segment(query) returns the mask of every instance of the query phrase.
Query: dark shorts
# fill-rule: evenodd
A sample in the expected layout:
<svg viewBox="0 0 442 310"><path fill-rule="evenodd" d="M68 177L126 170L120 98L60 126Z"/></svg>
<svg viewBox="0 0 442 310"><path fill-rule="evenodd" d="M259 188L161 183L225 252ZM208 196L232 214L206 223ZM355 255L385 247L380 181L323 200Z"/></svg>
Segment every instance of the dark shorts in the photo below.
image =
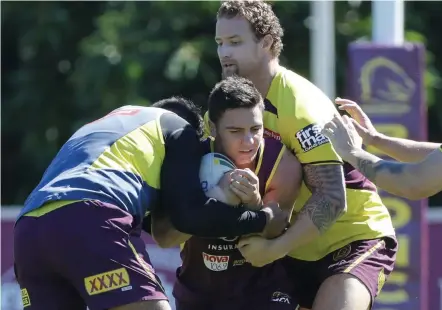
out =
<svg viewBox="0 0 442 310"><path fill-rule="evenodd" d="M243 296L239 299L231 299L215 301L208 303L202 302L198 303L194 302L184 302L176 300L176 310L242 310L246 309L261 310L292 310L296 309L297 303L293 301L292 297L289 294L282 290L269 290L259 291L259 290L252 294Z"/></svg>
<svg viewBox="0 0 442 310"><path fill-rule="evenodd" d="M84 201L68 205L39 217L22 217L16 225L14 232L14 252L16 276L22 291L23 300L27 309L57 310L84 309L88 306L90 310L110 308L146 300L168 300L160 281L151 265L149 257L145 249L145 245L140 236L140 230L132 227L133 219L131 215L115 206L98 202Z"/></svg>
<svg viewBox="0 0 442 310"><path fill-rule="evenodd" d="M294 296L298 301L300 306L311 309L316 295L322 283L329 277L336 274L348 273L359 279L367 288L371 295L372 303L381 290L387 278L393 270L395 262L398 245L395 237L386 237L379 239L355 241L329 254L320 260L316 261L303 261L288 257L284 258L284 261L288 275L293 280L294 290Z"/></svg>
<svg viewBox="0 0 442 310"><path fill-rule="evenodd" d="M283 262L280 260L272 263L261 268L252 267L249 263L243 263L236 265L229 265L228 270L218 271L208 270L201 259L200 264L195 266L183 266L177 269L177 275L173 290L177 310L239 310L246 309L269 310L294 310L298 303L292 298L293 290L292 281L287 276ZM199 263L195 259L194 264ZM202 269L198 268L199 265Z"/></svg>

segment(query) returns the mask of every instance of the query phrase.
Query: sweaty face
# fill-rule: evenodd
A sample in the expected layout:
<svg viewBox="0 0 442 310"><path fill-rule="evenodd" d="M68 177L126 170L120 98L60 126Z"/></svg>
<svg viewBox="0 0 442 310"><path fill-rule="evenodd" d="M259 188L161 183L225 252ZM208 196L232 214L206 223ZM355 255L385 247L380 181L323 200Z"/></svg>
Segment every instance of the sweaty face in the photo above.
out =
<svg viewBox="0 0 442 310"><path fill-rule="evenodd" d="M216 127L216 137L215 144L218 152L220 152L228 156L235 164L239 168L244 168L246 167L255 160L259 147L263 139L263 117L261 109L258 106L251 109L244 108L228 110L223 114Z"/></svg>
<svg viewBox="0 0 442 310"><path fill-rule="evenodd" d="M240 16L232 18L221 18L217 20L215 40L218 46L217 52L222 68L223 78L233 75L239 75L247 78L260 62L262 58L260 46L251 30L249 22L244 18Z"/></svg>

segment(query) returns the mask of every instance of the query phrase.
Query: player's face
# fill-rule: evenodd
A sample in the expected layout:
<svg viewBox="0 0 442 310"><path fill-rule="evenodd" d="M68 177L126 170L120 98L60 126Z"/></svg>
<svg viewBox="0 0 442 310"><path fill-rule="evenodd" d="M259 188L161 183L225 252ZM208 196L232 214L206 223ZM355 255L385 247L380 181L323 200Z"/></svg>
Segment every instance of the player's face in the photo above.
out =
<svg viewBox="0 0 442 310"><path fill-rule="evenodd" d="M244 18L240 16L229 19L225 18L217 19L215 40L218 46L217 50L222 69L223 78L233 75L239 75L245 77L249 77L256 69L263 60L263 50L252 31L249 22Z"/></svg>
<svg viewBox="0 0 442 310"><path fill-rule="evenodd" d="M256 157L260 145L263 139L263 116L260 107L256 107L252 109L241 108L237 109L227 110L219 121L216 127L216 144L218 149L227 156L232 159L236 166L240 167L249 165Z"/></svg>

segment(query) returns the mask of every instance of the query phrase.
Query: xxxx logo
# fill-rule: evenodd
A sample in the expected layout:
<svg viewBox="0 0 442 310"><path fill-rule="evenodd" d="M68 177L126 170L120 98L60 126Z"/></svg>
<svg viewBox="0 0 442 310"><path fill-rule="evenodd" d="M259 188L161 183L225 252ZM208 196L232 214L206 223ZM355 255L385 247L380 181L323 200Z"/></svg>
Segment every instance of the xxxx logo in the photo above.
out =
<svg viewBox="0 0 442 310"><path fill-rule="evenodd" d="M84 281L86 289L89 295L93 295L98 294L116 289L125 287L129 285L129 276L125 268L118 269L96 275L85 278Z"/></svg>

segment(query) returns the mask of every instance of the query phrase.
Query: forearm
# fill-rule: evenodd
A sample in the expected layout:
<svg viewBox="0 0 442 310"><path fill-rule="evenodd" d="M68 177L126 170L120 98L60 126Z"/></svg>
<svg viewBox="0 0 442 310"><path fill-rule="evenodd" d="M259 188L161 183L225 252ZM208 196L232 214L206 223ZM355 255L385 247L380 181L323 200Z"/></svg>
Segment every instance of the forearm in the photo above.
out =
<svg viewBox="0 0 442 310"><path fill-rule="evenodd" d="M151 223L151 233L152 237L157 244L162 248L168 248L178 246L188 240L192 235L185 234L178 231L174 228L168 217L160 217L152 216Z"/></svg>
<svg viewBox="0 0 442 310"><path fill-rule="evenodd" d="M353 153L348 155L346 159L351 165L357 169L376 185L380 188L392 194L403 197L409 197L413 190L414 184L416 180L416 175L413 175L413 168L414 164L389 161L380 158L363 150L358 150Z"/></svg>
<svg viewBox="0 0 442 310"><path fill-rule="evenodd" d="M440 166L440 157L441 153L437 150L434 151L422 161L418 163L403 163L383 160L374 155L362 150L358 150L348 155L348 162L350 163L380 188L392 194L412 200L423 199L435 194L441 190L442 184L440 177L442 173Z"/></svg>
<svg viewBox="0 0 442 310"><path fill-rule="evenodd" d="M379 134L373 138L370 145L376 148L385 154L399 161L406 162L417 162L422 160L432 152L440 146L440 143L424 142L419 142L411 140L392 137L387 136L383 134Z"/></svg>
<svg viewBox="0 0 442 310"><path fill-rule="evenodd" d="M339 217L344 213L345 201L338 204L333 203L334 199L321 194L317 194L312 196L297 215L291 227L279 238L278 242L282 243L282 247L286 249L287 252L309 243L311 242L325 232L330 226L334 224Z"/></svg>
<svg viewBox="0 0 442 310"><path fill-rule="evenodd" d="M205 205L193 205L186 208L176 208L176 212L171 212L171 219L172 223L179 231L200 237L219 238L219 237L244 235L263 232L266 222L266 216L265 212L261 211L254 212L241 207L237 208L226 205L213 199L209 199Z"/></svg>
<svg viewBox="0 0 442 310"><path fill-rule="evenodd" d="M346 210L346 199L345 184L341 165L332 165L328 166L309 166L304 168L306 186L313 192L311 196L297 215L289 229L280 237L278 241L287 252L299 247L312 241L327 231Z"/></svg>

